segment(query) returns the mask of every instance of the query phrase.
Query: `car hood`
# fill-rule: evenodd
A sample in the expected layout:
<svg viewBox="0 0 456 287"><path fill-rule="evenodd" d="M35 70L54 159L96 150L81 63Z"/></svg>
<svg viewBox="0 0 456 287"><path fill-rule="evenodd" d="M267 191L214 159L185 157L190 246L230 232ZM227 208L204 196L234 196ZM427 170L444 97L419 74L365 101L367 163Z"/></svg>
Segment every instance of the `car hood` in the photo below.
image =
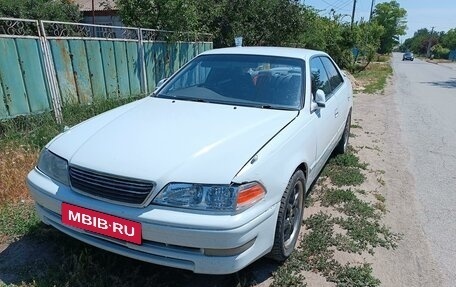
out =
<svg viewBox="0 0 456 287"><path fill-rule="evenodd" d="M74 127L50 143L48 147L51 151L68 160L69 164L115 175L151 180L160 185L170 182L228 183L254 154L292 120L297 116L298 112L216 104L173 100L150 97L105 113Z"/></svg>

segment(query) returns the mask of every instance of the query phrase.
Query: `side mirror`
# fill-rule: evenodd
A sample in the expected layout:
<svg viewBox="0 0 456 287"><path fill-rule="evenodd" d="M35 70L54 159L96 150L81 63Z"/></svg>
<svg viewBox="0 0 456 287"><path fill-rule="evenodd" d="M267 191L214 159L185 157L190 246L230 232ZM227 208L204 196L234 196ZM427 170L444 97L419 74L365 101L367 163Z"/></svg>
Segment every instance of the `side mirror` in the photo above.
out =
<svg viewBox="0 0 456 287"><path fill-rule="evenodd" d="M325 94L323 90L319 89L318 89L315 94L315 98L313 102L312 100L312 111L323 108L325 107L325 103L326 99L325 98Z"/></svg>
<svg viewBox="0 0 456 287"><path fill-rule="evenodd" d="M164 78L160 80L157 84L155 89L157 89L161 87L168 79L169 78Z"/></svg>

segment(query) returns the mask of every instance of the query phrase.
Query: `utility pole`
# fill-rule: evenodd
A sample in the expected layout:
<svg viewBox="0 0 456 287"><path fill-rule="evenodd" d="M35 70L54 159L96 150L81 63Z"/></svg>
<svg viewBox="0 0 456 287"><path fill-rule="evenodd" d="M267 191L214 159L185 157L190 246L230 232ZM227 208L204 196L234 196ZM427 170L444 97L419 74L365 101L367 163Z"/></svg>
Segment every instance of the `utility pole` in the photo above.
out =
<svg viewBox="0 0 456 287"><path fill-rule="evenodd" d="M355 14L356 6L356 0L354 0L353 5L352 15L351 24L351 28L353 27Z"/></svg>
<svg viewBox="0 0 456 287"><path fill-rule="evenodd" d="M370 13L369 21L370 23L373 13L373 9L375 0L372 0L371 4L371 8Z"/></svg>
<svg viewBox="0 0 456 287"><path fill-rule="evenodd" d="M430 35L428 42L427 53L427 57L430 58L431 54L430 55L430 50L433 36L433 32L435 27L433 26L431 30Z"/></svg>

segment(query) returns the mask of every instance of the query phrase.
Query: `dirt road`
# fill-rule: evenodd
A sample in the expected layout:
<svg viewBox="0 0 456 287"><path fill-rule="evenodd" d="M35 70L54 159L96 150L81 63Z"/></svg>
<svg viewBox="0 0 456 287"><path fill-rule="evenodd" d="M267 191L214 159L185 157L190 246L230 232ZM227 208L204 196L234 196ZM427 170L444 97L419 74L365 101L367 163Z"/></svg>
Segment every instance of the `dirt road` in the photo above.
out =
<svg viewBox="0 0 456 287"><path fill-rule="evenodd" d="M401 62L401 54L395 54L392 61L394 72L393 84L383 95L372 97L361 95L355 101L355 118L363 120L361 124L365 130L375 131L378 150L382 153L382 161L375 164L379 168L385 170L385 186L384 191L389 212L386 217L386 223L392 227L394 231L403 233L403 239L396 250L392 251L379 250L374 259L374 271L381 281L383 286L456 286L456 223L456 101L456 67L437 65L418 60L411 62Z"/></svg>

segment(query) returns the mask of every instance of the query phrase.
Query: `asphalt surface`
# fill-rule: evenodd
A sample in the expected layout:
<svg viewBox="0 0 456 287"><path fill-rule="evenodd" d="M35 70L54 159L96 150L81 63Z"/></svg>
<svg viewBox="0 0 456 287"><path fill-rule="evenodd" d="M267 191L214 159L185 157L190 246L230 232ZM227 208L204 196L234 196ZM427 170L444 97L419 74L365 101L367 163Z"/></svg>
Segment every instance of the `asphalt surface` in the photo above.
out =
<svg viewBox="0 0 456 287"><path fill-rule="evenodd" d="M414 186L419 204L419 217L424 232L430 243L431 252L444 276L444 286L456 286L456 64L435 64L415 59L415 61L402 61L402 54L395 53L393 59L395 89L394 98L398 110L402 134L402 138L409 151L409 170L414 178Z"/></svg>

